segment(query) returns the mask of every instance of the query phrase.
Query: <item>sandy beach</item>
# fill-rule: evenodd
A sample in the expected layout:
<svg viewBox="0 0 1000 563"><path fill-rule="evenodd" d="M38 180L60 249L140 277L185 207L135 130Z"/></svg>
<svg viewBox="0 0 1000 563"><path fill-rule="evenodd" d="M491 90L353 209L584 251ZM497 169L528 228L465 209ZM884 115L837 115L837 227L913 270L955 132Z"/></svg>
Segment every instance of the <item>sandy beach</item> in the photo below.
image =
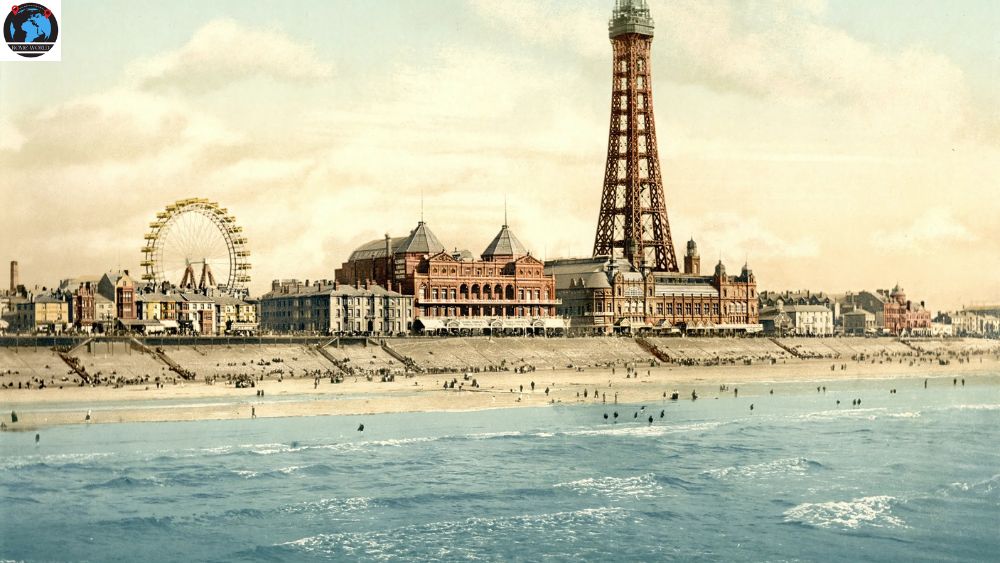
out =
<svg viewBox="0 0 1000 563"><path fill-rule="evenodd" d="M500 372L470 374L438 373L398 376L392 382L369 381L364 377L348 378L341 384L306 376L262 381L254 388L239 389L220 381L210 385L201 381L180 382L159 388L153 385L106 386L0 390L0 408L8 430L23 431L68 424L225 419L331 415L355 415L400 412L453 411L596 402L617 403L661 403L676 390L681 400L690 400L694 390L702 401L731 396L737 388L742 398L825 386L829 392L869 382L872 387L897 388L902 392L921 389L926 378L930 388L967 384L997 384L1000 380L1000 363L994 355L982 355L944 365L932 360L890 359L874 361L788 360L772 364L705 366L614 367L540 370L528 373ZM453 390L443 388L454 379L458 380ZM16 411L19 421L12 424L10 411ZM472 388L474 378L479 388Z"/></svg>

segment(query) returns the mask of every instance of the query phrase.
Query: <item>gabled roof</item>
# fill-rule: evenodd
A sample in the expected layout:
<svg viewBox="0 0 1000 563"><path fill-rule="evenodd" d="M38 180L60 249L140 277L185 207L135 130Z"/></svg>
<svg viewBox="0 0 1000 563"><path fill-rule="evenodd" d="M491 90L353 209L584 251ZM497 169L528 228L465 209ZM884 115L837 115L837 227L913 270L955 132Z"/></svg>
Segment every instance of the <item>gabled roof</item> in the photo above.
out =
<svg viewBox="0 0 1000 563"><path fill-rule="evenodd" d="M524 246L510 230L508 225L504 224L499 232L482 253L483 260L495 256L513 256L517 257L529 254Z"/></svg>
<svg viewBox="0 0 1000 563"><path fill-rule="evenodd" d="M415 229L399 245L395 250L396 254L414 253L419 254L434 254L445 251L445 247L427 226L423 221L420 221Z"/></svg>
<svg viewBox="0 0 1000 563"><path fill-rule="evenodd" d="M541 261L534 257L530 255L526 255L518 258L514 260L515 263L539 265L544 265Z"/></svg>
<svg viewBox="0 0 1000 563"><path fill-rule="evenodd" d="M446 262L455 263L460 261L447 252L443 251L432 255L428 259L428 261L439 262Z"/></svg>

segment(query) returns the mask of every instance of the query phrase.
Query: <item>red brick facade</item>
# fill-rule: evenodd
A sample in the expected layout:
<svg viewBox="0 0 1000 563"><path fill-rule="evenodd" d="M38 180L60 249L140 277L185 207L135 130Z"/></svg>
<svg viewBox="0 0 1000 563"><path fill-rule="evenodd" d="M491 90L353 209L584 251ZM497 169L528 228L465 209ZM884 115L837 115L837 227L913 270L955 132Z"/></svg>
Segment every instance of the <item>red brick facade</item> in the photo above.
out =
<svg viewBox="0 0 1000 563"><path fill-rule="evenodd" d="M898 335L916 330L925 330L931 328L931 313L924 308L922 304L915 304L907 300L905 291L897 285L884 305L884 324L885 330L892 334Z"/></svg>
<svg viewBox="0 0 1000 563"><path fill-rule="evenodd" d="M555 278L544 273L544 264L527 253L505 224L479 259L474 259L469 252L449 253L422 221L407 237L382 239L365 244L354 251L349 259L335 273L337 282L350 284L368 280L406 295L414 296L414 317L544 317L556 315Z"/></svg>

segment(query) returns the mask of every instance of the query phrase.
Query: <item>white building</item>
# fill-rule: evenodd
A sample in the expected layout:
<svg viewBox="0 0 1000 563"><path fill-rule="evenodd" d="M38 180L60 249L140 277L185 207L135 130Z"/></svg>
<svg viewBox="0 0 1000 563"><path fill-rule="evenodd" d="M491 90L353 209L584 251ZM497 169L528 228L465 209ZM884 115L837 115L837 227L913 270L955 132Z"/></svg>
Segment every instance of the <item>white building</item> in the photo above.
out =
<svg viewBox="0 0 1000 563"><path fill-rule="evenodd" d="M358 288L350 285L324 282L318 282L312 285L301 284L294 280L283 281L272 284L273 291L260 298L260 330L275 332L316 332L326 334L342 334L349 333L379 335L405 333L412 329L413 317L413 297L404 295L373 284Z"/></svg>
<svg viewBox="0 0 1000 563"><path fill-rule="evenodd" d="M795 335L806 336L832 336L834 331L834 321L833 312L827 307L820 305L800 305L795 304L780 306L792 321L792 329Z"/></svg>

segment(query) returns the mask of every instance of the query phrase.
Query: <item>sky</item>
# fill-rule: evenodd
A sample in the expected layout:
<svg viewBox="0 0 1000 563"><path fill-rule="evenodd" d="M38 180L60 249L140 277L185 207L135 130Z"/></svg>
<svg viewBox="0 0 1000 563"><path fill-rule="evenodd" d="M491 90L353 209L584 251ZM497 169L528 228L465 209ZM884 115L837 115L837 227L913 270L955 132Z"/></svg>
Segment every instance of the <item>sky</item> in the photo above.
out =
<svg viewBox="0 0 1000 563"><path fill-rule="evenodd" d="M253 293L260 294L277 278L328 279L356 246L387 234L403 237L422 217L446 246L481 252L504 222L504 200L512 231L540 258L590 256L599 208L609 123L611 49L606 30L613 0L394 0L160 2L66 0L60 25L62 62L0 64L0 261L19 260L22 283L52 286L61 279L120 268L140 271L142 238L158 211L179 198L206 197L229 209L243 228L253 254ZM728 0L649 0L656 27L653 45L653 100L668 215L679 257L687 238L696 239L705 265L721 260L733 270L748 261L762 289L840 292L901 286L934 311L1000 301L1000 40L1000 4L991 0L810 0L779 2Z"/></svg>

